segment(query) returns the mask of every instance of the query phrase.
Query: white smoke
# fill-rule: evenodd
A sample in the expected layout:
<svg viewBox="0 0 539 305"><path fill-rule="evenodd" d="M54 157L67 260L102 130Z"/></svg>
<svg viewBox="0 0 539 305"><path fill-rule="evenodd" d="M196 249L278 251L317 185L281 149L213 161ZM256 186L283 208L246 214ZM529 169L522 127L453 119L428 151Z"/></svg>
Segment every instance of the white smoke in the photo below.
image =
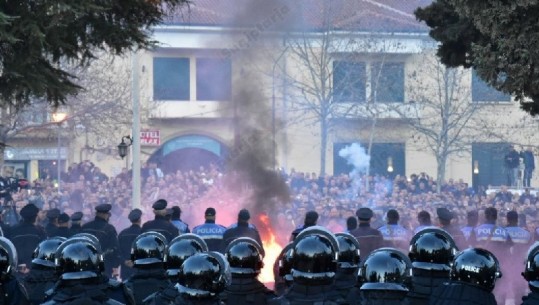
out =
<svg viewBox="0 0 539 305"><path fill-rule="evenodd" d="M339 151L339 156L346 159L348 164L352 165L353 169L349 175L352 181L352 191L353 196L357 196L360 189L362 185L362 177L367 171L370 165L370 157L367 153L364 147L363 147L358 143L354 143L348 146L347 146Z"/></svg>

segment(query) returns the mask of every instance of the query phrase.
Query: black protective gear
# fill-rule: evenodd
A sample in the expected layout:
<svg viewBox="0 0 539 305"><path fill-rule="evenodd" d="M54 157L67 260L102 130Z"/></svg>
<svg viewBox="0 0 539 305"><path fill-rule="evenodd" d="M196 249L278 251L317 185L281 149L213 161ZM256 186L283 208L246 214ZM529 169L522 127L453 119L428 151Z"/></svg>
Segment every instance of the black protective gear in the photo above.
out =
<svg viewBox="0 0 539 305"><path fill-rule="evenodd" d="M16 272L18 264L17 252L12 242L8 239L4 237L0 237L0 279L8 277L15 272Z"/></svg>
<svg viewBox="0 0 539 305"><path fill-rule="evenodd" d="M102 256L92 242L76 239L66 241L59 246L55 255L55 262L61 274L60 278L65 281L93 278L99 278L104 270L104 264Z"/></svg>
<svg viewBox="0 0 539 305"><path fill-rule="evenodd" d="M309 284L313 285L328 284L333 282L337 270L338 252L338 241L334 243L324 235L311 235L301 236L304 231L298 235L294 243L292 255L293 266L292 271L292 276L295 282Z"/></svg>
<svg viewBox="0 0 539 305"><path fill-rule="evenodd" d="M105 219L97 215L94 220L83 225L82 232L91 234L95 236L100 244L102 251L99 252L104 256L105 266L105 274L109 277L112 273L112 269L117 267L120 265L121 261L119 253L119 246L116 229Z"/></svg>
<svg viewBox="0 0 539 305"><path fill-rule="evenodd" d="M531 246L527 254L525 269L522 275L527 282L529 286L532 291L539 291L539 242Z"/></svg>
<svg viewBox="0 0 539 305"><path fill-rule="evenodd" d="M338 241L339 251L339 255L338 264L339 268L346 269L350 268L353 269L358 267L361 259L360 256L360 247L359 243L356 238L352 235L348 233L337 233L335 235Z"/></svg>
<svg viewBox="0 0 539 305"><path fill-rule="evenodd" d="M82 232L74 235L70 238L69 237L70 240L78 238L84 238L92 242L92 243L99 253L102 253L102 249L101 244L98 238L94 235L90 233L86 233Z"/></svg>
<svg viewBox="0 0 539 305"><path fill-rule="evenodd" d="M251 304L256 305L264 305L277 296L263 284L254 277L248 277L238 276L238 274L233 273L231 283L220 296L220 299L227 304L242 305L247 305Z"/></svg>
<svg viewBox="0 0 539 305"><path fill-rule="evenodd" d="M361 290L358 298L352 302L350 300L348 304L373 305L416 305L416 304L409 302L405 295L407 295L405 291L398 291L392 290L393 291L382 290Z"/></svg>
<svg viewBox="0 0 539 305"><path fill-rule="evenodd" d="M142 265L161 264L163 263L164 255L167 244L167 240L162 234L155 232L150 231L150 232L143 233L137 237L133 243L131 253L131 259L133 262L135 267Z"/></svg>
<svg viewBox="0 0 539 305"><path fill-rule="evenodd" d="M59 247L66 239L61 237L54 237L41 242L38 246L34 251L32 257L33 258L32 263L34 265L40 265L44 267L51 268L56 268L55 260L55 256L56 252Z"/></svg>
<svg viewBox="0 0 539 305"><path fill-rule="evenodd" d="M54 305L58 304L71 305L120 305L124 304L110 298L107 285L98 278L87 278L85 279L70 280L66 281L60 280L55 287L50 298L50 301L43 303L43 305Z"/></svg>
<svg viewBox="0 0 539 305"><path fill-rule="evenodd" d="M257 276L264 265L263 262L263 250L256 240L248 237L241 237L231 242L227 247L225 251L225 256L230 266L232 274L241 275L239 274Z"/></svg>
<svg viewBox="0 0 539 305"><path fill-rule="evenodd" d="M337 257L338 257L338 253L339 245L338 241L335 235L330 231L326 228L322 226L314 225L316 226L311 226L307 228L306 228L299 233L294 241L294 244L296 244L303 238L312 235L318 235L323 236L328 239L331 243L333 248L336 249L337 253Z"/></svg>
<svg viewBox="0 0 539 305"><path fill-rule="evenodd" d="M453 281L459 281L477 285L489 291L493 290L495 286L496 280L502 276L498 260L490 251L479 248L470 248L461 252L456 255L450 272L450 279Z"/></svg>
<svg viewBox="0 0 539 305"><path fill-rule="evenodd" d="M476 285L463 282L447 282L438 287L433 293L430 298L429 305L497 305L496 299L492 293L487 290Z"/></svg>
<svg viewBox="0 0 539 305"><path fill-rule="evenodd" d="M539 304L539 291L533 291L528 294L528 295L523 297L522 299L523 301L521 305L534 305Z"/></svg>
<svg viewBox="0 0 539 305"><path fill-rule="evenodd" d="M33 264L29 272L23 279L24 285L27 290L28 294L28 298L31 304L41 304L45 299L45 292L53 288L59 277L56 268L46 267L40 264L31 263Z"/></svg>
<svg viewBox="0 0 539 305"><path fill-rule="evenodd" d="M434 291L444 283L449 281L449 271L441 270L428 270L416 268L412 267L412 287L408 294L408 297L407 297L411 304L416 305L428 305L431 296Z"/></svg>
<svg viewBox="0 0 539 305"><path fill-rule="evenodd" d="M394 248L381 248L371 253L360 266L358 273L358 281L362 284L360 290L381 290L408 291L410 287L411 269L411 262L408 257L398 250Z"/></svg>
<svg viewBox="0 0 539 305"><path fill-rule="evenodd" d="M196 298L209 299L213 298L220 293L229 285L230 281L227 275L227 270L226 261L222 261L210 253L203 253L199 254L196 254L188 258L182 265L179 272L179 279L178 290L182 296L187 299Z"/></svg>
<svg viewBox="0 0 539 305"><path fill-rule="evenodd" d="M204 240L198 236L194 234L190 233L186 233L174 238L169 244L166 249L163 261L164 261L167 274L167 276L172 277L176 277L181 266L186 259L191 256L197 253L202 253L208 251L208 247Z"/></svg>
<svg viewBox="0 0 539 305"><path fill-rule="evenodd" d="M334 289L333 285L305 285L295 282L286 292L285 294L268 302L268 304L273 305L326 305L347 304Z"/></svg>
<svg viewBox="0 0 539 305"><path fill-rule="evenodd" d="M281 295L285 292L286 288L292 284L291 269L292 271L292 255L293 243L291 242L284 247L281 251L275 262L273 267L275 284L274 285L274 289L277 295Z"/></svg>
<svg viewBox="0 0 539 305"><path fill-rule="evenodd" d="M412 262L412 266L415 268L427 270L441 270L448 271L450 270L450 266L458 250L458 249L452 237L444 230L437 228L426 228L414 235L410 242L410 248L408 256Z"/></svg>

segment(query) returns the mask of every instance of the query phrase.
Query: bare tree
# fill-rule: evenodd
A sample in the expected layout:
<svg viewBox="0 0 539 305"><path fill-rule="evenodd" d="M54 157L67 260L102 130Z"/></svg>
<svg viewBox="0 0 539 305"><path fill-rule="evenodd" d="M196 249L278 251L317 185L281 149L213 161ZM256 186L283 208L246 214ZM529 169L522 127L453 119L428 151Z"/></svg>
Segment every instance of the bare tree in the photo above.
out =
<svg viewBox="0 0 539 305"><path fill-rule="evenodd" d="M423 149L432 153L437 163L437 191L439 192L445 177L446 164L449 158L457 153L470 151L472 143L478 139L480 132L478 127L482 125L479 119L479 111L489 106L472 101L469 83L469 71L462 69L446 68L439 60L429 55L421 57L423 61L414 72L409 75L408 79L412 80L412 84L407 89L411 101L406 108L395 109L411 129L414 138L418 139L417 144Z"/></svg>

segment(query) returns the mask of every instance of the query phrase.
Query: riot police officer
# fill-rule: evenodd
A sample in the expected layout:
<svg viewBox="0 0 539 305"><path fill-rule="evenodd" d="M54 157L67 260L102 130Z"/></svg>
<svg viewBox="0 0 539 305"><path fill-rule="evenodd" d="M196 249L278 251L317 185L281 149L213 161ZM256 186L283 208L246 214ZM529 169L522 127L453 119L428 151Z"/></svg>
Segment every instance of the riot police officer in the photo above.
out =
<svg viewBox="0 0 539 305"><path fill-rule="evenodd" d="M451 223L451 221L455 215L446 208L438 208L437 211L438 219L441 228L445 231L450 234L455 243L458 248L462 249L467 248L468 244L464 235L462 231L456 226Z"/></svg>
<svg viewBox="0 0 539 305"><path fill-rule="evenodd" d="M511 252L513 256L521 256L522 253L526 253L531 245L532 239L531 233L527 230L523 228L518 226L518 213L514 211L509 211L506 216L507 224L505 229L511 238L513 245ZM515 300L520 300L525 294L526 289L523 281L515 280L519 278L519 272L517 268L506 268L507 276L511 279L513 279L510 284L512 288L513 295Z"/></svg>
<svg viewBox="0 0 539 305"><path fill-rule="evenodd" d="M171 284L161 291L152 294L143 301L143 304L150 305L173 304L179 295L177 288L175 287L178 281L178 273L184 261L188 258L198 253L203 253L208 251L208 248L203 239L196 235L191 233L186 233L174 238L167 247L165 251L164 259L163 259L166 271L166 274L169 279Z"/></svg>
<svg viewBox="0 0 539 305"><path fill-rule="evenodd" d="M183 221L181 219L181 212L182 214L181 208L177 206L174 206L171 208L172 212L171 219L171 223L178 229L180 234L190 233L189 225Z"/></svg>
<svg viewBox="0 0 539 305"><path fill-rule="evenodd" d="M10 236L7 237L13 242L19 256L19 264L25 264L26 266L30 266L34 249L47 237L45 232L42 228L35 225L36 219L39 209L33 204L27 204L21 209L20 214L22 218L21 222L13 227L10 231Z"/></svg>
<svg viewBox="0 0 539 305"><path fill-rule="evenodd" d="M103 251L105 266L105 275L110 277L111 275L120 264L118 239L115 227L108 223L111 215L110 211L112 207L110 204L104 203L95 207L96 215L94 220L89 222L82 226L82 232L92 234L98 239Z"/></svg>
<svg viewBox="0 0 539 305"><path fill-rule="evenodd" d="M334 235L325 228L318 226L312 226L303 230L299 233L294 241L292 256L292 273L293 283L289 289L281 296L270 301L270 304L276 305L291 304L338 304L344 301L333 287L339 254L339 249L338 242Z"/></svg>
<svg viewBox="0 0 539 305"><path fill-rule="evenodd" d="M213 251L206 253L198 253L188 258L182 265L178 274L179 278L179 282L176 287L180 294L180 298L177 298L174 304L179 305L225 305L219 298L219 294L223 292L230 283L230 276L226 260Z"/></svg>
<svg viewBox="0 0 539 305"><path fill-rule="evenodd" d="M258 242L251 238L247 237L240 237L229 244L225 250L225 256L230 266L232 280L229 286L225 290L221 296L221 298L226 304L235 305L259 304L263 305L267 304L269 300L277 297L272 291L268 289L256 278L260 272L263 266L263 256L262 248Z"/></svg>
<svg viewBox="0 0 539 305"><path fill-rule="evenodd" d="M410 303L406 297L410 287L410 277L411 263L408 257L398 250L394 248L381 248L371 253L362 263L359 268L358 275L358 280L360 283L360 293L359 298L356 298L356 302L350 304L371 305L406 305Z"/></svg>
<svg viewBox="0 0 539 305"><path fill-rule="evenodd" d="M29 300L31 304L40 304L45 301L45 292L52 288L58 280L58 276L55 261L55 254L61 243L65 241L65 238L55 237L41 242L35 250L34 249L32 264L29 273L23 278L24 284L27 289Z"/></svg>
<svg viewBox="0 0 539 305"><path fill-rule="evenodd" d="M441 285L435 290L431 296L429 305L496 305L497 303L492 291L495 287L496 281L501 275L498 260L490 251L478 248L469 248L456 255L451 268L450 275L450 281Z"/></svg>
<svg viewBox="0 0 539 305"><path fill-rule="evenodd" d="M256 228L249 226L250 212L246 209L242 209L238 214L237 225L229 228L223 233L223 244L220 248L226 251L229 244L234 240L241 237L248 237L254 239L261 247L261 254L264 255L263 245L258 231Z"/></svg>
<svg viewBox="0 0 539 305"><path fill-rule="evenodd" d="M532 245L528 251L526 260L525 269L522 275L527 282L530 290L530 293L526 296L522 298L522 305L532 305L539 304L539 243L536 242L534 245Z"/></svg>
<svg viewBox="0 0 539 305"><path fill-rule="evenodd" d="M132 244L131 259L133 262L134 272L132 276L128 278L125 284L133 293L137 305L143 304L144 299L153 293L165 289L170 283L166 275L164 267L164 255L167 243L165 237L161 234L157 232L146 232L138 236Z"/></svg>
<svg viewBox="0 0 539 305"><path fill-rule="evenodd" d="M383 238L384 246L396 248L402 251L407 251L408 246L408 242L410 238L410 232L405 228L398 223L400 216L397 210L391 209L387 211L386 217L387 219L387 224L377 229L381 232Z"/></svg>
<svg viewBox="0 0 539 305"><path fill-rule="evenodd" d="M25 288L14 275L18 265L16 248L10 240L4 237L0 237L0 304L13 305L29 305L28 296Z"/></svg>
<svg viewBox="0 0 539 305"><path fill-rule="evenodd" d="M123 304L109 298L107 291L107 287L102 281L102 274L104 271L104 263L100 254L92 242L83 238L75 238L67 241L61 244L57 251L55 260L61 274L59 282L55 285L50 301L43 303L47 305L64 304L108 304L112 305L119 304Z"/></svg>
<svg viewBox="0 0 539 305"><path fill-rule="evenodd" d="M121 231L118 235L119 247L119 251L122 263L121 268L121 277L124 281L131 276L133 272L132 266L133 266L130 255L131 251L131 247L136 237L142 233L141 225L141 221L142 211L139 209L134 209L128 214L128 218L132 225L129 227Z"/></svg>
<svg viewBox="0 0 539 305"><path fill-rule="evenodd" d="M166 208L168 204L166 200L162 199L158 199L152 206L155 216L154 220L149 221L143 224L142 229L143 233L151 231L157 232L161 234L166 237L166 243L170 242L174 238L179 235L178 229L166 218L168 212Z"/></svg>
<svg viewBox="0 0 539 305"><path fill-rule="evenodd" d="M292 266L292 259L293 241L284 247L281 251L279 255L274 263L273 269L274 273L274 287L275 293L279 296L283 295L287 288L291 286L293 281L291 276Z"/></svg>
<svg viewBox="0 0 539 305"><path fill-rule="evenodd" d="M360 245L354 236L348 233L337 233L335 235L338 241L339 247L339 257L334 287L345 301L351 302L351 298L358 294L356 287L357 281L356 277L360 261Z"/></svg>
<svg viewBox="0 0 539 305"><path fill-rule="evenodd" d="M462 227L461 230L465 238L468 245L473 245L472 242L475 243L476 239L475 236L474 229L477 225L478 221L478 214L477 210L467 211L467 222L466 226Z"/></svg>
<svg viewBox="0 0 539 305"><path fill-rule="evenodd" d="M453 239L448 233L441 229L437 228L426 228L416 233L410 242L410 250L408 255L412 263L412 288L407 296L411 304L418 305L428 305L429 300L433 290L449 280L450 266L458 250Z"/></svg>
<svg viewBox="0 0 539 305"><path fill-rule="evenodd" d="M60 214L60 210L56 208L54 208L47 211L46 216L48 221L45 227L45 230L48 237L51 237L56 236L56 231L58 227L58 218Z"/></svg>
<svg viewBox="0 0 539 305"><path fill-rule="evenodd" d="M72 235L70 235L69 223L70 217L66 213L62 213L58 216L57 221L57 227L52 236L53 237L61 237L68 238Z"/></svg>
<svg viewBox="0 0 539 305"><path fill-rule="evenodd" d="M214 251L223 252L222 243L223 235L227 228L216 223L216 209L210 207L205 210L205 223L194 227L192 233L193 233L201 237L206 243L210 251Z"/></svg>
<svg viewBox="0 0 539 305"><path fill-rule="evenodd" d="M370 223L371 219L373 216L373 211L369 208L361 208L356 211L356 215L359 221L359 227L356 229L350 232L358 241L360 245L360 252L365 258L373 251L377 249L382 247L383 243L383 238L381 233L377 229L371 228Z"/></svg>
<svg viewBox="0 0 539 305"><path fill-rule="evenodd" d="M76 212L71 215L71 225L69 229L69 235L70 237L74 235L82 232L82 228L81 223L83 217L83 213L81 212Z"/></svg>

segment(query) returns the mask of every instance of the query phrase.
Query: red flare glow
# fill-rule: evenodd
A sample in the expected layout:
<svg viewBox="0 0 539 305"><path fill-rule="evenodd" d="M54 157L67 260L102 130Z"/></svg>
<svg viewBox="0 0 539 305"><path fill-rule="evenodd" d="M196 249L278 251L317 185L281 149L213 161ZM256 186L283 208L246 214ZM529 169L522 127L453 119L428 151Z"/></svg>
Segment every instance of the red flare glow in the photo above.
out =
<svg viewBox="0 0 539 305"><path fill-rule="evenodd" d="M261 214L258 218L260 225L259 230L265 252L265 256L263 260L264 266L258 278L260 281L268 286L273 286L274 280L273 265L283 248L282 246L277 243L275 234L270 222L270 220L267 214Z"/></svg>

